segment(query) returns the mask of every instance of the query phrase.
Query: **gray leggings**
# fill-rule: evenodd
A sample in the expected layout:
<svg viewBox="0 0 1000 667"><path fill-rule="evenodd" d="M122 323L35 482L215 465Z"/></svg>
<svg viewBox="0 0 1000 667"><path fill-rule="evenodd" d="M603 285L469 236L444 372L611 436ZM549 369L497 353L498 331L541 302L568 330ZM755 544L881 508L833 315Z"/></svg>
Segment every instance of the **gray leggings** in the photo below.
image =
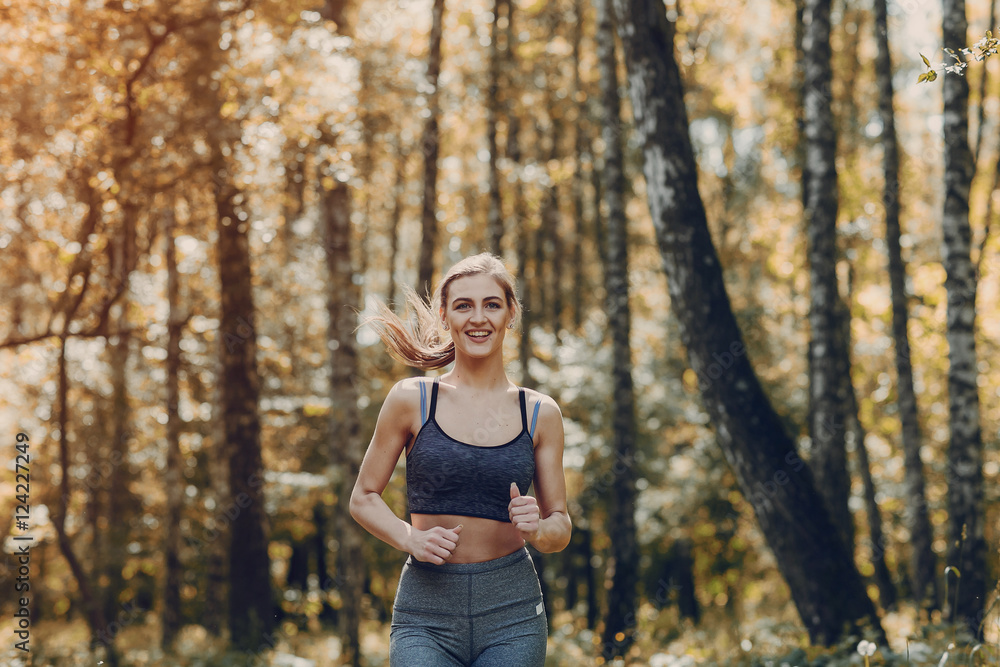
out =
<svg viewBox="0 0 1000 667"><path fill-rule="evenodd" d="M390 667L543 667L545 658L547 638L547 624L537 573L525 547L509 555L479 563L433 565L409 557L402 571L394 604L390 636Z"/></svg>

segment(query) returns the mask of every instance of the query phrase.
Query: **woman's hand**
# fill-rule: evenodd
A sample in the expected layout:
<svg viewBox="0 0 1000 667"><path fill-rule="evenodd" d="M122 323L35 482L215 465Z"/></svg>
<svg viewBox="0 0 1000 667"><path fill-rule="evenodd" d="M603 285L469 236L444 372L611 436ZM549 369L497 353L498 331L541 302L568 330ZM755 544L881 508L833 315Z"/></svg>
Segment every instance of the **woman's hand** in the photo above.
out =
<svg viewBox="0 0 1000 667"><path fill-rule="evenodd" d="M510 489L510 501L508 509L511 522L519 531L522 538L529 542L535 539L538 535L540 527L540 511L536 499L531 496L521 496L517 484L512 482Z"/></svg>
<svg viewBox="0 0 1000 667"><path fill-rule="evenodd" d="M435 526L425 531L413 529L411 534L409 547L407 551L415 558L420 561L440 565L446 562L451 556L458 544L459 536L463 526L460 524L453 529L447 529L439 526Z"/></svg>

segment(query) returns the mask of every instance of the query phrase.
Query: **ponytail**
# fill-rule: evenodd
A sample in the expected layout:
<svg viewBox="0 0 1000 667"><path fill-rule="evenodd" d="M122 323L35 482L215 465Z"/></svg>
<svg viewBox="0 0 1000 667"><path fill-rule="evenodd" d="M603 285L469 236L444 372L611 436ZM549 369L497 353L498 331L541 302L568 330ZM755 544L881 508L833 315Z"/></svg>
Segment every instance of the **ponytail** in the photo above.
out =
<svg viewBox="0 0 1000 667"><path fill-rule="evenodd" d="M365 319L363 323L371 326L379 336L388 349L391 356L408 366L424 370L440 369L451 363L455 357L454 342L449 338L443 341L439 319L431 306L411 288L403 286L408 313L414 316L409 325L382 301L376 301L376 314Z"/></svg>

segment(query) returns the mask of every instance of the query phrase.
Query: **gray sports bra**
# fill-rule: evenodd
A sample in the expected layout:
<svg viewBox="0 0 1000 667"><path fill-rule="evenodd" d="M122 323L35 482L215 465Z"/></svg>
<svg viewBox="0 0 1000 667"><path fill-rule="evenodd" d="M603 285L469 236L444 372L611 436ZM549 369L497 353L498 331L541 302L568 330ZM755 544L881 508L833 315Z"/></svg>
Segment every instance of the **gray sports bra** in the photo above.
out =
<svg viewBox="0 0 1000 667"><path fill-rule="evenodd" d="M429 411L426 411L426 382L420 382L422 426L406 456L406 481L409 512L423 514L445 514L480 517L509 523L510 483L515 482L521 494L526 494L534 476L535 467L533 433L537 419L539 404L535 405L530 428L528 424L524 389L519 387L519 398L523 429L513 440L498 446L477 446L458 441L442 431L435 418L439 381L435 379L432 386Z"/></svg>

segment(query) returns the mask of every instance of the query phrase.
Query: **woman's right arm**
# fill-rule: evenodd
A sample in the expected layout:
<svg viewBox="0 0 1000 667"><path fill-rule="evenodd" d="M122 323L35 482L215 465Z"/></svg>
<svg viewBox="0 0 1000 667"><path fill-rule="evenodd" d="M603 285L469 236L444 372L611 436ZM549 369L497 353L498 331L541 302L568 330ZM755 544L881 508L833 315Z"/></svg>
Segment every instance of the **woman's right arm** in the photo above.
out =
<svg viewBox="0 0 1000 667"><path fill-rule="evenodd" d="M422 561L440 564L449 559L457 544L461 527L450 529L435 527L427 531L421 531L396 516L384 501L381 495L387 485L402 452L412 436L412 429L418 418L419 392L418 380L408 379L398 383L391 389L382 406L373 437L363 460L350 500L350 511L353 518L371 534L397 549L410 554Z"/></svg>

